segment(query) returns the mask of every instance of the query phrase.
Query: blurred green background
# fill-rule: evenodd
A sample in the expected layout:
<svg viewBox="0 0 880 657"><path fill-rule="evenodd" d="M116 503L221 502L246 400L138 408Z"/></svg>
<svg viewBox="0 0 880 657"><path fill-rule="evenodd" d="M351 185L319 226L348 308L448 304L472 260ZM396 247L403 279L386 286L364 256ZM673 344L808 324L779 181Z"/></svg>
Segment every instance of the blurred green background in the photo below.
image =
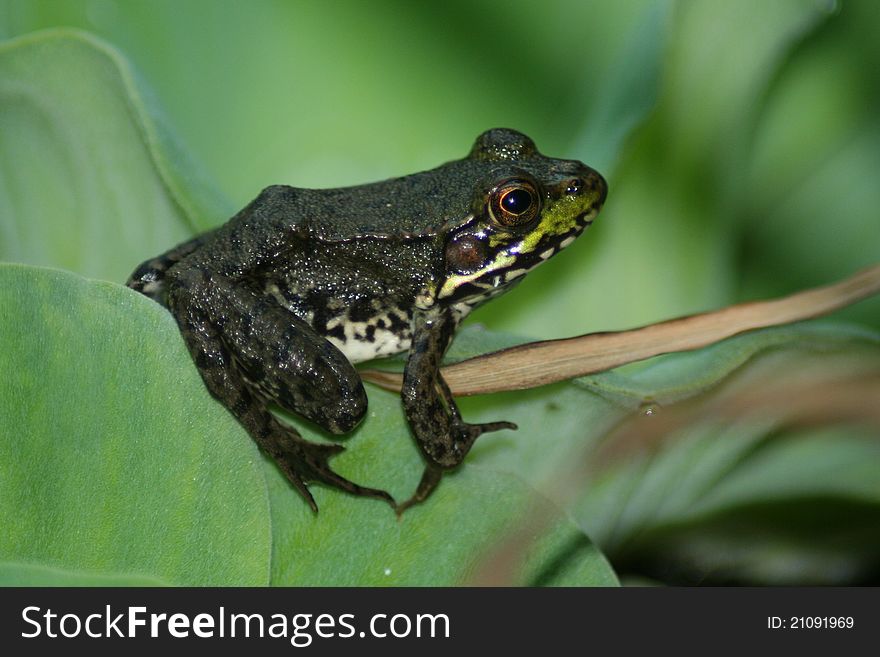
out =
<svg viewBox="0 0 880 657"><path fill-rule="evenodd" d="M579 158L607 173L612 189L606 208L589 235L523 283L517 293L482 309L473 320L527 336L550 337L630 326L831 281L880 259L880 110L880 9L870 0L837 3L803 0L764 3L623 1L619 2L310 2L202 0L187 1L7 0L0 2L0 38L55 26L75 26L96 33L121 49L141 72L183 143L237 209L270 182L319 187L355 184L430 167L465 154L476 134L491 126L511 126L528 133L547 154ZM880 327L880 306L867 302L841 314Z"/></svg>
<svg viewBox="0 0 880 657"><path fill-rule="evenodd" d="M604 172L611 186L606 208L586 235L507 295L480 309L468 322L527 337L548 338L629 327L830 282L880 260L880 7L874 0L660 1L307 2L206 0L0 0L0 73L0 260L46 265L121 284L135 265L204 227L221 223L270 183L335 188L410 173L465 155L478 132L500 125L523 130L550 156L578 158ZM166 313L119 287L96 287L39 272L10 269L0 272L19 287L0 290L26 310L0 328L24 346L0 356L59 416L88 418L97 428L119 420L131 424L118 431L80 435L85 448L127 454L127 440L174 461L178 431L198 473L206 425L224 458L239 464L245 488L267 484L264 507L253 506L252 529L264 542L240 541L260 553L267 583L389 583L374 554L395 564L395 583L461 583L464 573L447 573L493 531L512 525L526 507L509 490L553 498L555 473L646 400L669 405L728 379L758 352L790 348L789 374L801 368L803 355L877 344L877 334L839 325L795 327L738 338L703 351L660 358L644 366L549 388L463 401L467 418L517 420L522 431L479 443L463 468L401 529L386 511L319 488L321 519L311 517L271 466L261 469L252 443L203 390ZM711 422L652 460L635 460L587 487L566 512L588 553L575 576L554 583L613 583L604 554L620 572L670 581L773 583L877 582L880 492L876 431L840 426L789 441L789 427L713 426ZM420 461L393 396L370 388L372 415L339 460L344 474L402 494L414 487ZM39 410L15 390L0 395L0 409L33 411L23 450L7 440L23 474L45 480L39 440L55 441ZM835 314L836 318L880 331L880 299L871 299ZM21 36L63 26L97 34L134 64L135 80L114 53L85 37ZM114 572L117 564L66 562L68 531L59 531L46 564ZM0 564L47 544L40 533L25 527L21 545L0 546ZM81 545L85 560L125 554L129 528L110 519L104 532L124 548L104 554ZM456 348L498 347L508 338L470 333ZM150 514L160 503L142 495L156 480L148 472L130 492ZM84 345L70 362L42 362L41 352L64 350L69 342ZM206 505L215 504L230 481L204 476ZM90 462L69 467L74 483L103 480ZM190 515L172 514L196 556L204 539L188 535ZM57 514L79 527L65 497L48 491ZM111 370L115 395L94 403L91 391L106 385ZM231 525L198 527L205 536L236 535ZM506 504L484 505L486 491L503 491ZM152 406L131 394L151 384ZM151 434L168 441L158 448L138 441ZM251 552L216 547L252 564ZM186 582L171 568L159 581ZM174 430L154 422L168 410ZM436 541L443 531L456 531L457 541ZM149 559L135 573L156 575ZM424 547L442 544L446 561ZM113 369L123 353L132 367ZM225 496L213 511L226 517ZM25 516L10 503L11 518Z"/></svg>

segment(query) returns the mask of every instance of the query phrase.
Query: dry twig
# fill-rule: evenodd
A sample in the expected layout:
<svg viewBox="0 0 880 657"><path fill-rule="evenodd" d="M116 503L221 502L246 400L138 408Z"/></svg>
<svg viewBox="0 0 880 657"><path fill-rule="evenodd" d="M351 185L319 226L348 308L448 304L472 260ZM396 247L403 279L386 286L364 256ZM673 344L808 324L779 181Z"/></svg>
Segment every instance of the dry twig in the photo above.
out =
<svg viewBox="0 0 880 657"><path fill-rule="evenodd" d="M871 296L880 293L880 265L875 265L835 284L809 289L778 299L733 305L719 310L666 321L626 331L594 333L570 338L529 343L463 361L443 368L443 376L455 395L462 396L530 388L599 372L666 353L698 349L747 331L790 323L824 315ZM362 378L389 390L400 391L401 374L377 370L363 370Z"/></svg>

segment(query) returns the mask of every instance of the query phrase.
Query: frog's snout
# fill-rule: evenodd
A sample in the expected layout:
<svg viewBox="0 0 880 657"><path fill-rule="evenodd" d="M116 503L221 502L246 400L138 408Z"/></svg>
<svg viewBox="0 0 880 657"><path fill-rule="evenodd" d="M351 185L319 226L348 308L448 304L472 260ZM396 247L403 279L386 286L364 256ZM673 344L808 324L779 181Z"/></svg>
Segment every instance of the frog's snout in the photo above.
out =
<svg viewBox="0 0 880 657"><path fill-rule="evenodd" d="M597 199L595 202L596 208L601 208L605 201L607 196L608 186L606 181L600 173L592 169L589 169L592 179L593 190L597 193Z"/></svg>
<svg viewBox="0 0 880 657"><path fill-rule="evenodd" d="M565 195L579 198L589 211L598 212L604 203L607 195L607 183L601 174L588 166L578 163L579 165L573 176L560 184Z"/></svg>

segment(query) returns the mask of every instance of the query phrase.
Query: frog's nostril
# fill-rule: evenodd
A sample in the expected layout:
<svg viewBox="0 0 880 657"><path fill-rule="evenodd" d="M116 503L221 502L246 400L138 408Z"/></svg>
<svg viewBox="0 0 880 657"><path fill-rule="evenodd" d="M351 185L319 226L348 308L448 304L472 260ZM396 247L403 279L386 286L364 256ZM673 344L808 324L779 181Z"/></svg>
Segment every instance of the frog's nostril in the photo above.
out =
<svg viewBox="0 0 880 657"><path fill-rule="evenodd" d="M580 194L583 190L585 184L583 179L579 178L573 178L567 182L565 193L569 195L576 195Z"/></svg>

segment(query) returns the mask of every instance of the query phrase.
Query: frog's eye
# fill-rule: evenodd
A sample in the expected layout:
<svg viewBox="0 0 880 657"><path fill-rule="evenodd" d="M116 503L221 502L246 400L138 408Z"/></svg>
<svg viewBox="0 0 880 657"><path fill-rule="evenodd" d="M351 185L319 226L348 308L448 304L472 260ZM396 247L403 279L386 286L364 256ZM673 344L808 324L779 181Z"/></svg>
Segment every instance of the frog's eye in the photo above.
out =
<svg viewBox="0 0 880 657"><path fill-rule="evenodd" d="M525 180L511 180L500 185L491 192L489 200L489 212L494 221L504 227L521 227L531 222L537 215L540 209L540 197L534 184Z"/></svg>

